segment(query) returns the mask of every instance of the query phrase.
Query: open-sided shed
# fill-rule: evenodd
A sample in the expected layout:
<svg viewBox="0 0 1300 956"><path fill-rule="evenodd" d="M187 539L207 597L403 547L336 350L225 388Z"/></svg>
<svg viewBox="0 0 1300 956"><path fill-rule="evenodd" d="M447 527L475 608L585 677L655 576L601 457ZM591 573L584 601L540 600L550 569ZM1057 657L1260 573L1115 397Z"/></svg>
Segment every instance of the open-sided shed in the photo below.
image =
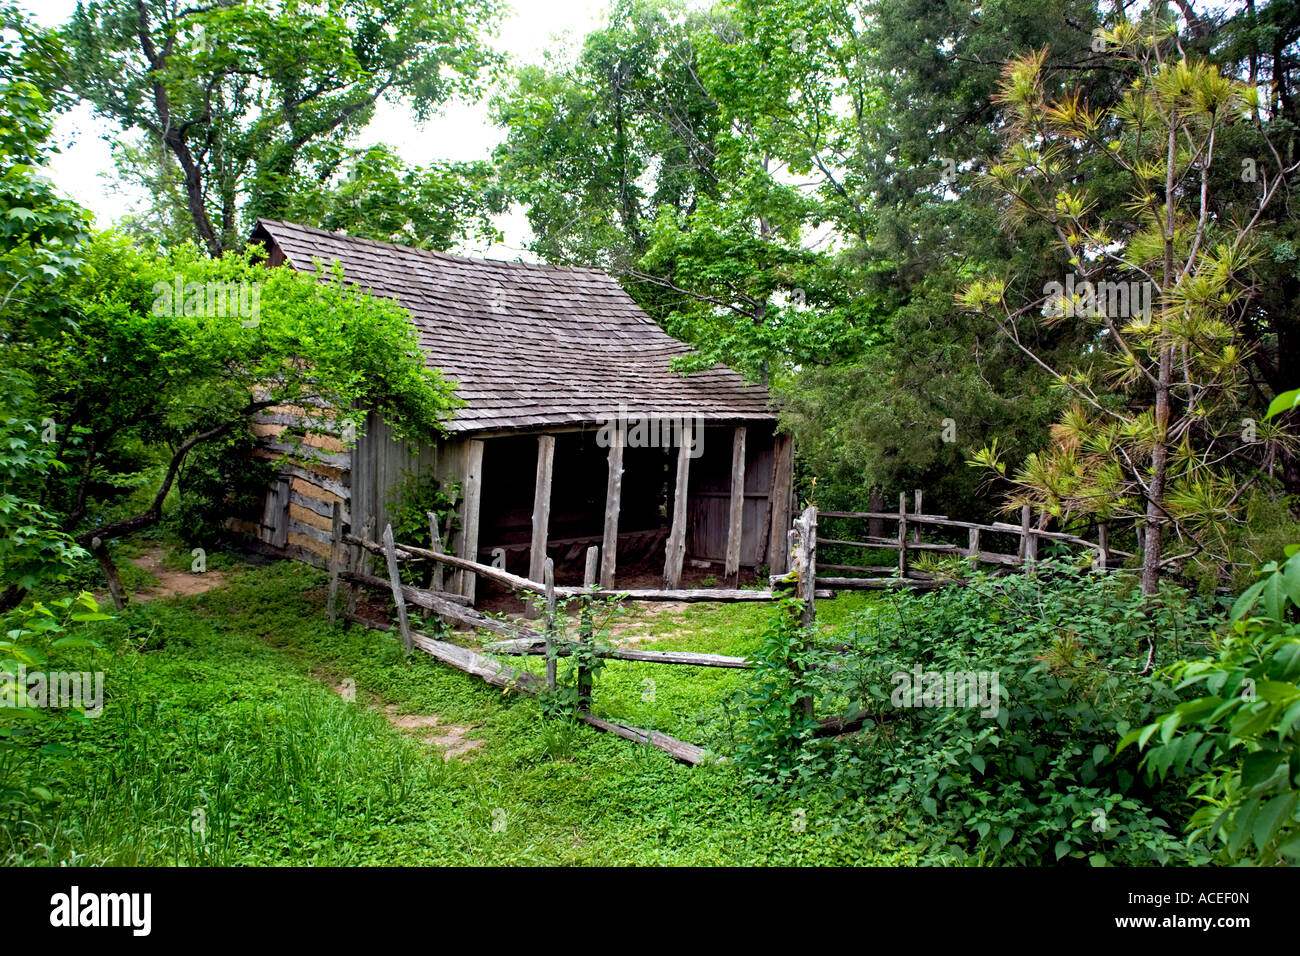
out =
<svg viewBox="0 0 1300 956"><path fill-rule="evenodd" d="M285 222L260 220L253 237L267 246L269 264L308 272L339 263L347 280L398 302L409 311L428 362L454 381L464 405L449 423L446 438L417 448L395 441L381 418L370 411L351 449L317 428L309 440L313 461L285 466L267 498L259 534L266 543L310 560L327 555L331 506L341 502L344 521L356 529L385 527L393 487L409 475L429 473L460 485L459 530L447 546L458 554L537 578L548 553L562 570L593 543L601 546L600 584L616 588L619 565L663 553L665 587L678 587L684 561L706 562L733 578L742 567L785 571L791 503L792 450L788 437L779 434L767 391L722 366L683 376L669 364L690 349L661 330L613 279L599 270L468 258L346 236ZM268 457L288 450L282 435L311 410L274 408L254 423ZM474 576L465 574L461 590L473 598Z"/></svg>

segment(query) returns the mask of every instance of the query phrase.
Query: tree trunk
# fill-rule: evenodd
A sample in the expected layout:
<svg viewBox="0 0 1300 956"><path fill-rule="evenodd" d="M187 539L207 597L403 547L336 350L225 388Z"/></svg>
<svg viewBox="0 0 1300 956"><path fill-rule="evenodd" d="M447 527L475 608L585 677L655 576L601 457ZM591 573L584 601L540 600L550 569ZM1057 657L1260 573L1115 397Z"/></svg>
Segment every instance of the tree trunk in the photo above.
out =
<svg viewBox="0 0 1300 956"><path fill-rule="evenodd" d="M106 545L100 538L96 537L90 543L91 550L105 575L109 591L116 609L121 610L125 608L127 600L118 572Z"/></svg>

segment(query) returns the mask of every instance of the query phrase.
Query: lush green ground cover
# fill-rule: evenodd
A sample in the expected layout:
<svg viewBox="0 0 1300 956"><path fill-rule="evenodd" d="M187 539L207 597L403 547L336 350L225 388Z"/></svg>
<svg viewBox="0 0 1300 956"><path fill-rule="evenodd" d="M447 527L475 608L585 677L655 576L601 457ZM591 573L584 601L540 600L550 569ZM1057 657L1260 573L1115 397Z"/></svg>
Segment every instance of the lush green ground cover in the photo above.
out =
<svg viewBox="0 0 1300 956"><path fill-rule="evenodd" d="M54 801L4 817L0 857L10 864L660 864L909 863L915 856L887 833L857 826L851 805L829 811L759 802L732 764L688 768L657 752L584 727L559 735L544 725L536 702L497 690L419 654L403 661L393 637L359 628L329 629L324 617L323 576L299 565L281 563L263 568L226 566L227 585L196 596L138 604L89 631L106 647L78 662L108 671L103 717L59 726L54 735L72 754L30 758L22 771L49 780ZM612 662L597 680L597 711L726 752L741 720L732 699L750 675L739 671ZM639 645L743 655L753 650L770 607L691 607L645 626L668 636ZM392 725L383 708L472 726L481 746L456 761ZM832 625L862 601L824 603L823 620ZM333 688L351 678L356 702L345 701Z"/></svg>

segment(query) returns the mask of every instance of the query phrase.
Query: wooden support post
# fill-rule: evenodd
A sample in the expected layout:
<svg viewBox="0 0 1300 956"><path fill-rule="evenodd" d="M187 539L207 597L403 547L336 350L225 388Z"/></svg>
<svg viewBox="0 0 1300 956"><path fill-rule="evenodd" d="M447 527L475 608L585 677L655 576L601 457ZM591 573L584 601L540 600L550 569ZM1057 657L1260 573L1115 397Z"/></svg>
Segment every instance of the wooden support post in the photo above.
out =
<svg viewBox="0 0 1300 956"><path fill-rule="evenodd" d="M437 515L433 512L428 512L427 517L429 525L431 542L431 551L440 554L444 553L442 539L439 530ZM434 561L430 582L431 589L442 592L444 588L444 565L440 562Z"/></svg>
<svg viewBox="0 0 1300 956"><path fill-rule="evenodd" d="M579 641L589 645L594 639L594 616L591 606L592 600L590 596L584 596L581 603ZM589 667L582 666L578 668L578 684L579 706L582 710L590 709L593 691L593 676ZM596 585L600 555L600 548L591 545L587 550L584 577L584 588L591 588Z"/></svg>
<svg viewBox="0 0 1300 956"><path fill-rule="evenodd" d="M1110 552L1108 523L1104 521L1098 523L1098 562L1097 567L1102 570L1106 570L1109 565Z"/></svg>
<svg viewBox="0 0 1300 956"><path fill-rule="evenodd" d="M681 444L678 450L672 526L666 549L666 557L664 575L664 588L669 590L678 588L680 584L686 546L685 541L688 513L687 509L689 476L690 448L692 441L692 424L683 422Z"/></svg>
<svg viewBox="0 0 1300 956"><path fill-rule="evenodd" d="M918 515L923 514L923 494L921 489L914 489L914 506L913 513ZM914 527L912 541L919 544L921 541L921 526L918 522Z"/></svg>
<svg viewBox="0 0 1300 956"><path fill-rule="evenodd" d="M968 556L975 559L978 563L978 559L980 548L980 529L977 527L971 527L968 531Z"/></svg>
<svg viewBox="0 0 1300 956"><path fill-rule="evenodd" d="M746 459L746 426L738 426L734 429L732 463L730 486L730 500L728 532L724 569L724 576L732 588L739 587L739 571L743 525L744 491Z"/></svg>
<svg viewBox="0 0 1300 956"><path fill-rule="evenodd" d="M386 526L383 538L383 543L393 598L397 609L399 628L405 653L409 654L413 647L405 598L402 589L391 524Z"/></svg>
<svg viewBox="0 0 1300 956"><path fill-rule="evenodd" d="M467 443L467 460L463 490L464 496L460 556L477 563L481 496L481 487L484 444L482 440L472 440ZM473 601L475 596L476 576L470 571L460 571L459 576L459 593Z"/></svg>
<svg viewBox="0 0 1300 956"><path fill-rule="evenodd" d="M545 617L546 680L548 689L555 692L557 684L557 659L554 648L554 638L556 623L556 600L553 559L547 557L544 562L543 579L544 579L546 608Z"/></svg>
<svg viewBox="0 0 1300 956"><path fill-rule="evenodd" d="M328 620L332 628L336 622L339 584L343 550L342 509L341 502L335 501L332 506L331 521L331 545L329 565Z"/></svg>
<svg viewBox="0 0 1300 956"><path fill-rule="evenodd" d="M771 517L768 548L769 571L773 574L785 574L789 568L790 552L788 538L791 522L791 507L793 472L793 448L791 436L778 434L774 438L774 474L769 499Z"/></svg>
<svg viewBox="0 0 1300 956"><path fill-rule="evenodd" d="M532 530L528 578L537 582L543 573L547 555L547 548L555 440L554 436L544 435L538 437L538 449L532 519ZM535 604L530 601L525 606L525 618L536 618L537 610Z"/></svg>
<svg viewBox="0 0 1300 956"><path fill-rule="evenodd" d="M908 569L907 544L907 517L906 496L904 492L899 492L898 542L899 558L898 557L899 576L906 578Z"/></svg>
<svg viewBox="0 0 1300 956"><path fill-rule="evenodd" d="M602 588L610 589L614 587L617 553L617 542L623 468L623 434L621 429L615 429L608 453L608 474L603 533L601 549L600 584Z"/></svg>
<svg viewBox="0 0 1300 956"><path fill-rule="evenodd" d="M354 543L350 546L349 557L349 570L358 573L364 573L368 568L371 562L369 553ZM349 582L346 606L345 620L349 620L355 616L359 592L358 586ZM371 541L375 519L371 516L365 519L360 536L362 540Z"/></svg>

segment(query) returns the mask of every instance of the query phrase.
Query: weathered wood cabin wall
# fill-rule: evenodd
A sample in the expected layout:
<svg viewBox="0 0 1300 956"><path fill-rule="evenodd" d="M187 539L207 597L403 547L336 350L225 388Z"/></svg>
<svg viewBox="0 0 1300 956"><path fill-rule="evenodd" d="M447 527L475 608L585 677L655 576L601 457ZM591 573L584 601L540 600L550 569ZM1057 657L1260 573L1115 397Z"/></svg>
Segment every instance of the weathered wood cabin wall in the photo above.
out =
<svg viewBox="0 0 1300 956"><path fill-rule="evenodd" d="M329 556L333 504L341 504L343 522L351 523L352 454L343 441L344 426L334 410L317 406L272 406L257 414L249 425L258 442L252 453L257 458L278 461L288 452L300 460L280 464L259 513L230 516L227 528L253 537L300 560L322 567Z"/></svg>
<svg viewBox="0 0 1300 956"><path fill-rule="evenodd" d="M545 434L554 441L545 552L561 567L592 544L602 544L607 522L608 449L599 445L595 428L508 433L486 438L452 436L426 445L398 441L379 415L369 412L351 450L342 445L339 428L322 421L323 413L281 406L263 412L253 423L259 458L276 459L290 451L313 460L280 465L280 475L268 491L261 521L233 518L230 526L318 566L328 556L332 505L341 503L343 521L358 533L368 528L374 536L392 520L389 506L409 477L433 475L445 488L457 483L459 529L443 538L450 552L486 562L501 548L507 570L527 576L533 556L533 533L539 441ZM721 568L730 564L735 479L741 479L740 544L733 563L743 568L783 570L784 530L790 515L790 462L770 421L706 426L699 455L688 463L686 560ZM617 521L617 566L661 560L671 527L678 461L677 448L623 448ZM478 446L476 479L470 477L474 446ZM743 473L736 470L743 451ZM736 438L744 431L743 450Z"/></svg>

